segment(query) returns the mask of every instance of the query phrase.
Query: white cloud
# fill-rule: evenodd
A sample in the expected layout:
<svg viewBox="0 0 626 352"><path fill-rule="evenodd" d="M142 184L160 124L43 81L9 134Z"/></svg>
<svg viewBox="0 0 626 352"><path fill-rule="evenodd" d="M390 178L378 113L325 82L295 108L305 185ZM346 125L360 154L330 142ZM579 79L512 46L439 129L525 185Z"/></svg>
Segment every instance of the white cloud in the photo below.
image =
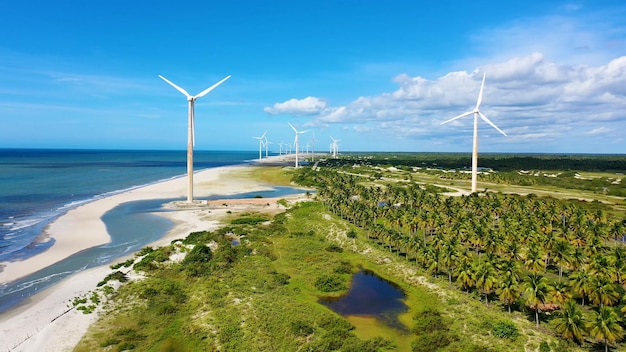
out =
<svg viewBox="0 0 626 352"><path fill-rule="evenodd" d="M297 116L312 115L321 113L326 108L327 104L325 100L310 96L303 99L291 99L282 103L277 103L272 107L265 107L264 111L272 115L287 114Z"/></svg>
<svg viewBox="0 0 626 352"><path fill-rule="evenodd" d="M612 131L610 129L606 127L599 127L597 128L596 128L587 132L586 133L586 134L591 135L595 135L606 134Z"/></svg>
<svg viewBox="0 0 626 352"><path fill-rule="evenodd" d="M530 141L553 142L567 135L594 136L610 131L605 127L598 128L597 124L619 124L621 130L626 122L626 57L620 57L598 66L559 64L546 59L540 52L487 64L477 68L472 72L452 72L433 80L401 74L395 77L394 81L399 87L394 91L368 97L358 97L345 106L330 106L318 99L310 97L303 100L293 100L277 104L268 111L310 116L309 126L328 126L334 124L352 124L352 130L358 133L385 132L395 137L429 139L439 138L451 134L471 136L471 116L452 124L440 127L440 122L472 109L476 102L484 71L487 75L481 111L511 137L502 139L495 130L481 122L482 138L489 138L496 143L526 143Z"/></svg>

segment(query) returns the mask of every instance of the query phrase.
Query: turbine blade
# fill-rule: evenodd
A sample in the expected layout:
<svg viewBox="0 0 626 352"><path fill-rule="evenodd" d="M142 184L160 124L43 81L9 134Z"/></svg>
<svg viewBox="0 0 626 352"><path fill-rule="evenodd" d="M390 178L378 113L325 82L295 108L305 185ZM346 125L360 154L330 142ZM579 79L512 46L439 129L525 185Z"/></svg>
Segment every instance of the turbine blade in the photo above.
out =
<svg viewBox="0 0 626 352"><path fill-rule="evenodd" d="M474 113L472 110L471 112L467 112L457 116L445 121L440 123L440 125L442 125L463 117L470 115Z"/></svg>
<svg viewBox="0 0 626 352"><path fill-rule="evenodd" d="M479 113L480 117L505 136L507 136L507 134L500 129L493 123L483 114L480 111Z"/></svg>
<svg viewBox="0 0 626 352"><path fill-rule="evenodd" d="M160 75L158 75L160 78L169 84L187 97L190 98L191 96L189 93L182 88L178 86L164 77Z"/></svg>
<svg viewBox="0 0 626 352"><path fill-rule="evenodd" d="M202 97L214 89L221 84L227 80L232 76L230 75L227 76L220 81L211 86L195 96L194 95L194 99L200 98Z"/></svg>
<svg viewBox="0 0 626 352"><path fill-rule="evenodd" d="M311 130L307 130L303 131L299 131L297 132L301 134L302 133L306 133L310 131Z"/></svg>
<svg viewBox="0 0 626 352"><path fill-rule="evenodd" d="M294 126L290 123L288 121L289 126L294 130L294 132L298 133L298 132Z"/></svg>
<svg viewBox="0 0 626 352"><path fill-rule="evenodd" d="M267 131L265 131L261 137L261 138L265 138Z"/></svg>
<svg viewBox="0 0 626 352"><path fill-rule="evenodd" d="M486 73L484 73L483 78L479 95L477 102L476 109L478 109L482 101L483 94L483 90L486 76Z"/></svg>

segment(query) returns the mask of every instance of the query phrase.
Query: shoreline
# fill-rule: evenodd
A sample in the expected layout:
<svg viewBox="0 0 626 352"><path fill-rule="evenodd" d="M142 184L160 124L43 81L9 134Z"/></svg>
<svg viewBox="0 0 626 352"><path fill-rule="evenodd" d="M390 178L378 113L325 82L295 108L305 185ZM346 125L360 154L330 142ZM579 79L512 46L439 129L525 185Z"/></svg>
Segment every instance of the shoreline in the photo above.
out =
<svg viewBox="0 0 626 352"><path fill-rule="evenodd" d="M47 267L83 250L97 246L106 244L111 241L105 225L101 218L105 213L119 205L130 201L141 200L176 198L183 197L186 193L186 176L182 176L143 186L92 201L71 209L46 226L39 236L44 242L54 240L55 242L49 249L25 260L10 262L1 262L0 283L9 283ZM248 167L248 165L234 165L202 170L194 174L195 184L217 180L225 168L233 168ZM213 192L202 192L198 189L195 196L207 196ZM85 229L89 229L87 236Z"/></svg>
<svg viewBox="0 0 626 352"><path fill-rule="evenodd" d="M6 311L0 317L0 350L31 351L60 351L71 350L78 342L89 326L97 317L97 313L85 314L72 308L70 302L75 298L95 290L98 282L113 271L107 264L73 274L42 292L33 295L17 306ZM91 202L71 210L49 225L44 233L57 241L50 249L32 258L20 262L8 263L0 275L1 281L27 275L79 251L109 242L110 238L100 217L115 206L129 201L174 198L183 198L186 193L186 177L183 176L138 188ZM220 223L219 218L237 207L247 210L260 206L266 207L271 201L278 212L280 207L275 202L279 199L262 198L243 201L239 200L199 201L192 204L173 202L162 205L169 211L156 214L172 221L175 225L167 234L147 245L154 246L168 245L174 239L186 237L190 232L216 229ZM201 198L217 194L224 195L266 190L267 186L251 179L229 178L228 174L257 165L269 165L275 163L276 159L250 164L224 166L207 169L194 173L194 196ZM232 204L230 209L220 206L224 203ZM81 236L89 228L90 237ZM111 263L122 262L124 258L117 258Z"/></svg>

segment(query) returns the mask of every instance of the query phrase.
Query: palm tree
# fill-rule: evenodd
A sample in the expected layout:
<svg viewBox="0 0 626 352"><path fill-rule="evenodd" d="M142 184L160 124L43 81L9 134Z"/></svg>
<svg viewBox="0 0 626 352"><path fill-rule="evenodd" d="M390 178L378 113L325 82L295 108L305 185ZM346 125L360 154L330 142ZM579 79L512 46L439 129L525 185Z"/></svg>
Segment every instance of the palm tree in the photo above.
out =
<svg viewBox="0 0 626 352"><path fill-rule="evenodd" d="M623 337L623 329L620 325L620 319L612 307L602 306L591 322L591 328L590 332L591 336L604 342L605 348L605 352L608 352L608 344L613 343L619 340Z"/></svg>
<svg viewBox="0 0 626 352"><path fill-rule="evenodd" d="M569 287L566 282L559 279L553 283L548 285L548 294L550 302L557 304L561 306L567 301L571 299L572 297Z"/></svg>
<svg viewBox="0 0 626 352"><path fill-rule="evenodd" d="M590 292L591 278L592 277L589 273L586 266L583 266L577 271L571 274L569 278L569 284L572 289L574 293L581 296L582 304L584 307L585 303L585 297L589 295Z"/></svg>
<svg viewBox="0 0 626 352"><path fill-rule="evenodd" d="M571 244L567 241L558 239L554 244L552 248L552 257L554 261L559 267L559 278L562 278L563 266L569 265L572 261L572 249Z"/></svg>
<svg viewBox="0 0 626 352"><path fill-rule="evenodd" d="M539 313L543 304L545 304L546 299L548 291L547 280L543 275L536 273L528 274L527 278L524 283L526 290L525 288L526 305L535 311L536 325L539 328Z"/></svg>
<svg viewBox="0 0 626 352"><path fill-rule="evenodd" d="M473 278L476 284L477 288L481 289L485 296L485 303L488 304L488 295L493 292L496 282L495 267L488 261L483 261L478 263L473 273Z"/></svg>
<svg viewBox="0 0 626 352"><path fill-rule="evenodd" d="M568 300L556 314L556 318L554 320L556 332L566 339L574 339L578 344L582 344L585 340L583 335L587 324L582 310L578 306L574 300Z"/></svg>
<svg viewBox="0 0 626 352"><path fill-rule="evenodd" d="M497 291L496 291L499 296L500 300L506 304L509 313L511 313L511 305L518 300L521 295L521 292L518 283L512 277L508 277L503 280L499 283Z"/></svg>
<svg viewBox="0 0 626 352"><path fill-rule="evenodd" d="M611 306L616 303L619 299L619 295L618 286L605 277L601 275L599 276L594 276L590 281L590 285L589 298L592 303L597 305L604 306Z"/></svg>
<svg viewBox="0 0 626 352"><path fill-rule="evenodd" d="M527 269L532 272L537 273L545 269L545 262L543 258L543 254L540 248L535 245L531 245L528 249L524 255L524 263Z"/></svg>
<svg viewBox="0 0 626 352"><path fill-rule="evenodd" d="M460 285L462 290L463 289L467 291L465 292L469 292L470 288L474 287L475 283L473 276L473 270L471 262L468 260L463 260L457 268L456 273L456 282Z"/></svg>

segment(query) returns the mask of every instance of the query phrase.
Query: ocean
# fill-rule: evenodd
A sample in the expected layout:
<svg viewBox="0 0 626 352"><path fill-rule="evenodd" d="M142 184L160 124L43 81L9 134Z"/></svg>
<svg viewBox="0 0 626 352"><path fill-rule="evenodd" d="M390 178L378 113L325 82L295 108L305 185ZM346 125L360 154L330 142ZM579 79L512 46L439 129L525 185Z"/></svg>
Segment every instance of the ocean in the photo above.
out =
<svg viewBox="0 0 626 352"><path fill-rule="evenodd" d="M91 201L153 183L186 175L186 151L73 150L0 149L0 262L23 260L43 252L55 243L51 240L42 242L38 240L46 226L69 210ZM71 274L92 267L105 264L116 258L140 249L164 235L173 225L169 220L148 213L160 211L161 204L175 199L126 202L106 213L102 218L112 239L111 243L84 251L36 273L11 283L0 283L0 313L14 306L34 293L39 292ZM194 151L194 170L247 163L259 156L257 151ZM281 196L295 192L288 188L276 188L273 193L262 196ZM243 198L253 196L244 194L239 196Z"/></svg>

